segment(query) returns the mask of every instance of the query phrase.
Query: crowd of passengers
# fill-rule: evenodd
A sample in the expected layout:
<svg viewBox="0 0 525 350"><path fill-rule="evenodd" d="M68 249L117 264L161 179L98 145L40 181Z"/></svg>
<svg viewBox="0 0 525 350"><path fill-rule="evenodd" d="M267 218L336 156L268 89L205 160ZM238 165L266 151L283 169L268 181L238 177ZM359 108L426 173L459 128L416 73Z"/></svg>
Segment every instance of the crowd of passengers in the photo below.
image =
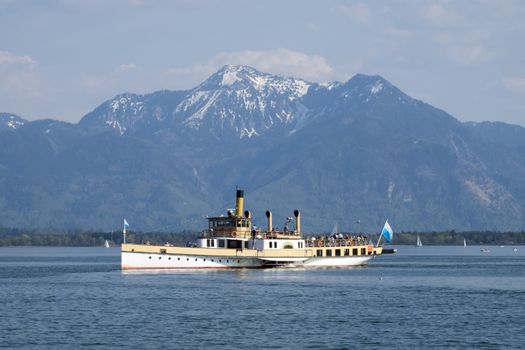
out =
<svg viewBox="0 0 525 350"><path fill-rule="evenodd" d="M369 240L367 236L361 235L353 236L353 235L338 233L333 234L324 236L316 237L315 236L305 241L308 247L333 247L348 246L365 245L369 244Z"/></svg>

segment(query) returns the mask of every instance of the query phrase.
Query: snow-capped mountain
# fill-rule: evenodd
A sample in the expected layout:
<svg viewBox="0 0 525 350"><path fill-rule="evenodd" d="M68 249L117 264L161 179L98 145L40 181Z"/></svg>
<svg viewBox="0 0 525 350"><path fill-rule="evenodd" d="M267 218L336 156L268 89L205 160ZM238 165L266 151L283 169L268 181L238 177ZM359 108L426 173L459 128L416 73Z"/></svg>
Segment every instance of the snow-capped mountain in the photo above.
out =
<svg viewBox="0 0 525 350"><path fill-rule="evenodd" d="M128 132L150 128L156 129L173 120L173 111L182 98L187 93L184 91L170 91L165 90L143 95L128 93L118 95L112 99L105 102L82 118L78 125L96 132L106 130L113 130L118 134L122 135Z"/></svg>
<svg viewBox="0 0 525 350"><path fill-rule="evenodd" d="M304 114L305 109L301 102L301 98L307 94L309 88L312 84L300 79L282 77L260 72L250 67L242 66L225 66L207 80L191 91L177 107L175 113L181 116L184 125L193 129L199 129L204 128L211 131L215 136L219 136L230 131L242 138L249 138L262 135L272 128L291 124Z"/></svg>
<svg viewBox="0 0 525 350"><path fill-rule="evenodd" d="M350 108L357 103L372 103L390 98L397 103L412 103L412 99L380 76L356 75L345 83L335 82L324 84L310 83L301 79L279 76L261 72L251 67L227 65L222 68L198 86L188 91L162 91L144 95L125 93L105 102L83 118L79 124L99 130L112 130L121 135L138 129L142 131L146 126L154 131L169 126L207 134L219 139L224 136L245 139L255 138L268 134L286 135L304 126L309 120L329 111L345 108Z"/></svg>
<svg viewBox="0 0 525 350"><path fill-rule="evenodd" d="M167 123L175 127L207 132L219 139L223 134L240 138L250 138L263 135L270 130L283 130L282 126L290 126L305 115L307 111L301 101L312 84L300 79L283 77L260 72L251 67L230 65L224 67L192 90L174 92L162 91L147 95L123 94L105 102L83 118L79 124L97 129L112 129L121 135L147 124L153 128L165 127Z"/></svg>
<svg viewBox="0 0 525 350"><path fill-rule="evenodd" d="M9 113L0 113L0 133L1 131L10 130L15 130L23 126L27 121L16 115Z"/></svg>
<svg viewBox="0 0 525 350"><path fill-rule="evenodd" d="M291 208L300 208L304 214L304 227L311 231L329 230L335 220L351 231L357 217L363 223L361 229L376 230L386 216L400 229L521 229L525 223L525 128L499 123L462 123L447 113L409 96L380 76L357 75L345 82L319 84L263 73L246 66L225 66L195 88L185 91L160 91L145 95L121 94L97 107L76 125L50 120L27 122L3 113L0 123L4 131L0 135L0 226L80 227L115 228L122 216L133 216L138 229L200 228L204 215L221 211L231 200L231 191L237 184L247 190L247 203L258 220L269 207L276 217L286 218Z"/></svg>

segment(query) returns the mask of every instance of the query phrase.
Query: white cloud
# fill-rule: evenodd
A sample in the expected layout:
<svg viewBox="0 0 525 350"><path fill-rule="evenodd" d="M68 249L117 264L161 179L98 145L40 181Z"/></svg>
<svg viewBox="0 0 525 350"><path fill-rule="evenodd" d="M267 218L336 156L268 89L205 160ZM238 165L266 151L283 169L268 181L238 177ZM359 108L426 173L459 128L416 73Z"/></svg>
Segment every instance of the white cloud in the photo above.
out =
<svg viewBox="0 0 525 350"><path fill-rule="evenodd" d="M8 51L4 51L0 50L0 65L23 65L27 66L32 69L38 64L34 59L29 56L19 56L12 53Z"/></svg>
<svg viewBox="0 0 525 350"><path fill-rule="evenodd" d="M525 78L521 77L508 77L502 80L505 87L506 88L510 91L520 93L525 92Z"/></svg>
<svg viewBox="0 0 525 350"><path fill-rule="evenodd" d="M444 47L445 55L451 60L462 65L469 65L477 63L486 61L489 57L489 53L482 45L468 46L451 45Z"/></svg>
<svg viewBox="0 0 525 350"><path fill-rule="evenodd" d="M309 55L304 53L282 48L263 51L250 50L220 53L204 63L197 63L188 67L171 69L167 73L179 77L191 78L192 75L202 79L213 73L221 67L227 64L238 65L248 65L265 72L289 76L293 76L313 81L327 81L333 77L334 71L328 62L324 57L317 55Z"/></svg>
<svg viewBox="0 0 525 350"><path fill-rule="evenodd" d="M0 84L0 92L1 96L0 103L7 105L18 98L40 98L43 94L43 87L38 72L35 68L39 63L29 56L20 56L8 51L4 51L0 50L0 80L3 84Z"/></svg>
<svg viewBox="0 0 525 350"><path fill-rule="evenodd" d="M134 70L138 68L136 64L132 63L127 63L119 65L115 70L115 73L126 73Z"/></svg>

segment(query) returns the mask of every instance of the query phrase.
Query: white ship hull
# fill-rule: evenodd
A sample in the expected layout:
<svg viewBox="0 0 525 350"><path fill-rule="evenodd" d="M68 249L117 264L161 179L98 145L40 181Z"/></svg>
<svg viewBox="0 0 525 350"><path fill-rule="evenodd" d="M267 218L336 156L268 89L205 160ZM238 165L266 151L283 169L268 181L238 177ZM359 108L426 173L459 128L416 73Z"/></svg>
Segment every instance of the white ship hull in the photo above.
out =
<svg viewBox="0 0 525 350"><path fill-rule="evenodd" d="M325 267L348 266L354 266L365 265L373 256L356 256L354 257L342 257L318 258L316 257L307 259L304 263L304 267Z"/></svg>
<svg viewBox="0 0 525 350"><path fill-rule="evenodd" d="M279 266L284 266L289 263L297 267L321 267L354 266L365 265L373 256L367 256L318 258L316 257L306 259L288 258L262 258L231 256L195 255L181 255L146 253L126 252L122 252L121 261L123 270L151 270L184 269L219 268L259 268Z"/></svg>
<svg viewBox="0 0 525 350"><path fill-rule="evenodd" d="M256 258L244 257L225 257L223 256L219 257L211 255L202 256L161 254L145 253L122 252L121 261L123 270L144 270L167 269L187 269L210 268L258 268L263 267L265 261Z"/></svg>

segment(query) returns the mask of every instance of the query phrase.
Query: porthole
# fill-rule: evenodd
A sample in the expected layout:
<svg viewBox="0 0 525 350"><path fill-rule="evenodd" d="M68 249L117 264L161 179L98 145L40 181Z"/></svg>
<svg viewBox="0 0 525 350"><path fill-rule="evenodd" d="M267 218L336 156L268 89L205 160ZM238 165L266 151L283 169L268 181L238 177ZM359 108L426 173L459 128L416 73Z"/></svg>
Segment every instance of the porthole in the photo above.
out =
<svg viewBox="0 0 525 350"><path fill-rule="evenodd" d="M159 255L159 260L161 260L161 257Z"/></svg>
<svg viewBox="0 0 525 350"><path fill-rule="evenodd" d="M153 257L149 256L149 260L150 259Z"/></svg>
<svg viewBox="0 0 525 350"><path fill-rule="evenodd" d="M179 258L176 259L180 261L180 256Z"/></svg>
<svg viewBox="0 0 525 350"><path fill-rule="evenodd" d="M229 263L229 260L225 261L228 263Z"/></svg>
<svg viewBox="0 0 525 350"><path fill-rule="evenodd" d="M189 258L187 258L187 261L189 261Z"/></svg>
<svg viewBox="0 0 525 350"><path fill-rule="evenodd" d="M214 262L214 259L211 259L212 262Z"/></svg>
<svg viewBox="0 0 525 350"><path fill-rule="evenodd" d="M222 262L221 258L219 261L220 262Z"/></svg>
<svg viewBox="0 0 525 350"><path fill-rule="evenodd" d="M206 261L206 259L203 259L203 261Z"/></svg>
<svg viewBox="0 0 525 350"><path fill-rule="evenodd" d="M237 260L237 263L240 263L240 260Z"/></svg>
<svg viewBox="0 0 525 350"><path fill-rule="evenodd" d="M198 261L197 257L195 260L196 261Z"/></svg>
<svg viewBox="0 0 525 350"><path fill-rule="evenodd" d="M171 257L169 257L168 260L171 260Z"/></svg>

